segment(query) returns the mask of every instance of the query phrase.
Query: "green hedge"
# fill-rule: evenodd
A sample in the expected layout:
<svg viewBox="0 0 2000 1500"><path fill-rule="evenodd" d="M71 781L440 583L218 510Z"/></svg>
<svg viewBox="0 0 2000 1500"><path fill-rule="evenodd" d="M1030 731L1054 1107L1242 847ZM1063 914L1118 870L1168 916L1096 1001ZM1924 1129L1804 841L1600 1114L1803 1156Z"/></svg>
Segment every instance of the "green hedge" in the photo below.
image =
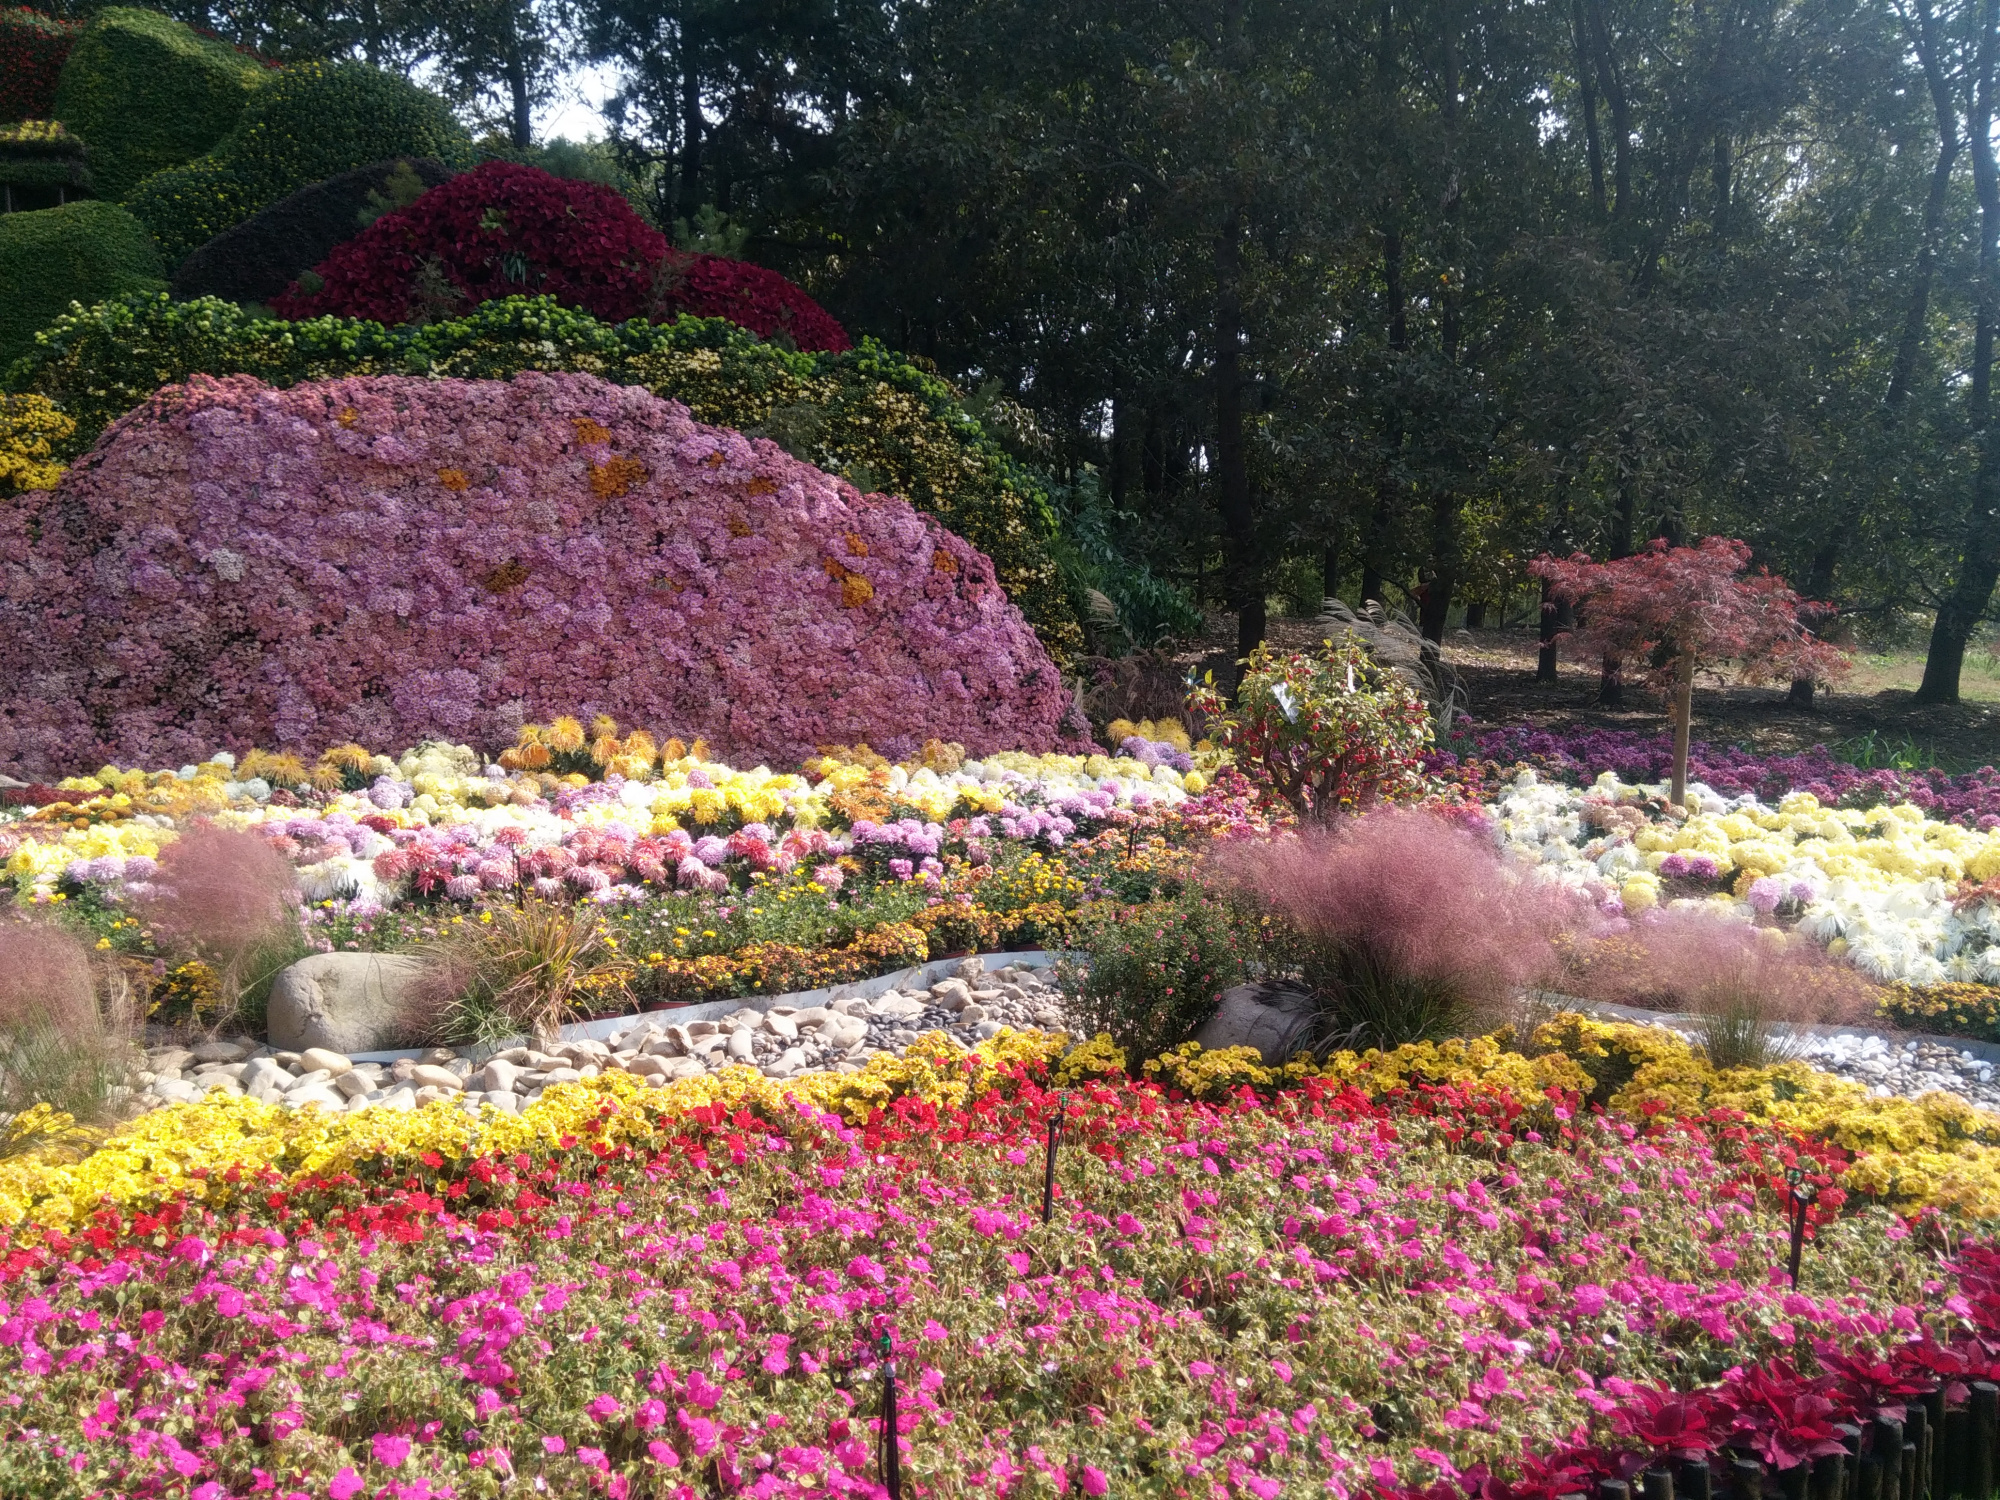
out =
<svg viewBox="0 0 2000 1500"><path fill-rule="evenodd" d="M98 12L73 48L60 76L55 101L55 116L85 141L90 151L93 177L100 195L121 201L148 176L199 157L232 132L245 106L271 75L262 64L157 12L119 7Z"/></svg>
<svg viewBox="0 0 2000 1500"><path fill-rule="evenodd" d="M11 210L57 206L57 188L74 197L89 197L94 189L82 140L53 120L32 120L0 126L0 188L8 189L7 204ZM22 202L30 194L46 197L46 203Z"/></svg>
<svg viewBox="0 0 2000 1500"><path fill-rule="evenodd" d="M1044 486L998 447L949 386L872 341L840 354L783 350L726 321L685 318L670 324L609 324L546 299L512 298L486 303L464 319L392 328L352 319L258 320L234 304L211 298L177 304L160 297L116 300L58 320L7 374L8 389L47 395L79 424L69 452L86 450L106 425L147 399L159 386L198 373L247 373L278 386L354 374L401 373L503 379L524 369L585 371L681 400L704 421L771 438L791 453L869 489L899 493L992 556L1001 583L1058 660L1068 660L1082 645L1078 619L1051 555L1057 524Z"/></svg>
<svg viewBox="0 0 2000 1500"><path fill-rule="evenodd" d="M235 130L206 155L148 179L129 196L128 205L153 234L170 268L179 265L194 249L261 210L306 187L358 167L395 156L434 157L456 172L471 167L471 140L443 100L394 74L354 62L312 62L285 69L262 88L242 113Z"/></svg>
<svg viewBox="0 0 2000 1500"><path fill-rule="evenodd" d="M126 210L105 201L83 201L49 209L0 215L0 360L11 360L34 348L35 332L63 314L72 302L88 303L164 288L160 261L144 228Z"/></svg>

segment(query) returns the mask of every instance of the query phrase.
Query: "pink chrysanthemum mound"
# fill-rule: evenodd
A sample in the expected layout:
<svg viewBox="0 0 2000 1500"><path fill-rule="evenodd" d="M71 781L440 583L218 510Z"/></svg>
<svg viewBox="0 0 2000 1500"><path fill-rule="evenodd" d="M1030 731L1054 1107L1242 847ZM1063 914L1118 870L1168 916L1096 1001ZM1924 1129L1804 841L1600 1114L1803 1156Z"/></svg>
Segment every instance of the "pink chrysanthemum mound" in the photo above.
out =
<svg viewBox="0 0 2000 1500"><path fill-rule="evenodd" d="M247 376L169 387L117 424L56 490L21 496L0 523L0 770L44 776L119 760L160 766L254 745L309 750L347 740L394 746L437 735L495 748L524 721L596 711L664 733L702 736L733 761L796 762L824 744L862 741L899 756L936 737L983 752L1083 746L1086 735L1052 663L978 551L896 497L864 494L766 442L695 422L682 405L585 375L526 374L505 382L366 377L274 390Z"/></svg>

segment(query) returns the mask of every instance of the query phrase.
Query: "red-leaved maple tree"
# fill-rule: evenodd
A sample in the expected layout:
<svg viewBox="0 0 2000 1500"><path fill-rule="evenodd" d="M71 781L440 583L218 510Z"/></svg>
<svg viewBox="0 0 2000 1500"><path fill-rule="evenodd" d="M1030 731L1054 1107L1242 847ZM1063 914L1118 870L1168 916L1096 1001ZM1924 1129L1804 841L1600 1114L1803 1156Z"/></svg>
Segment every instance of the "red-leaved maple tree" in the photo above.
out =
<svg viewBox="0 0 2000 1500"><path fill-rule="evenodd" d="M1734 664L1740 680L1753 683L1781 679L1829 681L1849 667L1848 653L1822 640L1801 621L1802 600L1784 581L1761 568L1748 572L1752 549L1739 540L1711 536L1692 547L1673 547L1661 540L1626 558L1600 563L1579 552L1566 560L1545 555L1530 567L1535 576L1548 580L1555 595L1576 605L1581 622L1573 633L1586 648L1616 662L1644 661L1647 680L1667 695L1674 732L1672 801L1685 802L1693 683L1699 670L1718 674L1723 662ZM1812 613L1822 620L1828 612L1820 605Z"/></svg>

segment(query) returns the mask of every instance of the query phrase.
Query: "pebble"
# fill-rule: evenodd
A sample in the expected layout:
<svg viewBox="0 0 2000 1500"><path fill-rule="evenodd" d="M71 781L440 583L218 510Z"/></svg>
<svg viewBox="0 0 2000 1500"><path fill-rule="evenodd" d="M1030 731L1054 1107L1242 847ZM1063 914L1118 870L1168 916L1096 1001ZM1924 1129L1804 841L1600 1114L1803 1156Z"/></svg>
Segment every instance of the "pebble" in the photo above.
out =
<svg viewBox="0 0 2000 1500"><path fill-rule="evenodd" d="M1902 1041L1871 1035L1811 1035L1795 1039L1792 1055L1820 1069L1870 1087L1878 1097L1915 1097L1933 1091L1951 1093L1982 1109L2000 1111L2000 1082L1996 1082L1996 1065L1971 1052L1943 1043L1915 1040Z"/></svg>
<svg viewBox="0 0 2000 1500"><path fill-rule="evenodd" d="M321 1047L295 1053L241 1040L206 1041L194 1046L165 1045L148 1049L140 1103L191 1102L217 1088L294 1109L311 1104L331 1113L381 1107L403 1111L444 1098L472 1114L484 1107L515 1115L547 1086L621 1069L654 1086L733 1066L752 1065L771 1078L794 1078L816 1071L859 1072L873 1054L898 1053L925 1034L939 1032L961 1048L1011 1030L1064 1029L1064 1000L1046 970L1008 967L989 973L975 956L961 963L954 974L928 987L892 990L871 998L851 996L808 1008L740 1009L717 1020L674 1022L664 1016L640 1018L607 1041L584 1039L563 1042L547 1054L532 1046L512 1047L478 1063L443 1047L391 1063L359 1062Z"/></svg>

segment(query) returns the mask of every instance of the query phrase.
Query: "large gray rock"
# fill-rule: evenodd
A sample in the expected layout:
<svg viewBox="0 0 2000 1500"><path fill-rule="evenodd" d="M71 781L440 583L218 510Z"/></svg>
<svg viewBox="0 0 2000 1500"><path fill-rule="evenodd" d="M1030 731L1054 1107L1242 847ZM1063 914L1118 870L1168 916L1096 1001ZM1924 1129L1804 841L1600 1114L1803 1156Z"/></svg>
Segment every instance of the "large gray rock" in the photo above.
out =
<svg viewBox="0 0 2000 1500"><path fill-rule="evenodd" d="M337 952L311 956L285 969L275 981L268 1002L268 1031L273 1046L299 1051L320 1047L342 1055L404 1047L412 1040L415 992L425 970L420 961L404 955Z"/></svg>
<svg viewBox="0 0 2000 1500"><path fill-rule="evenodd" d="M1281 1066L1310 1040L1315 1007L1310 997L1298 991L1270 985L1246 984L1225 991L1215 1014L1196 1034L1195 1040L1206 1050L1240 1046L1256 1048L1266 1066Z"/></svg>

